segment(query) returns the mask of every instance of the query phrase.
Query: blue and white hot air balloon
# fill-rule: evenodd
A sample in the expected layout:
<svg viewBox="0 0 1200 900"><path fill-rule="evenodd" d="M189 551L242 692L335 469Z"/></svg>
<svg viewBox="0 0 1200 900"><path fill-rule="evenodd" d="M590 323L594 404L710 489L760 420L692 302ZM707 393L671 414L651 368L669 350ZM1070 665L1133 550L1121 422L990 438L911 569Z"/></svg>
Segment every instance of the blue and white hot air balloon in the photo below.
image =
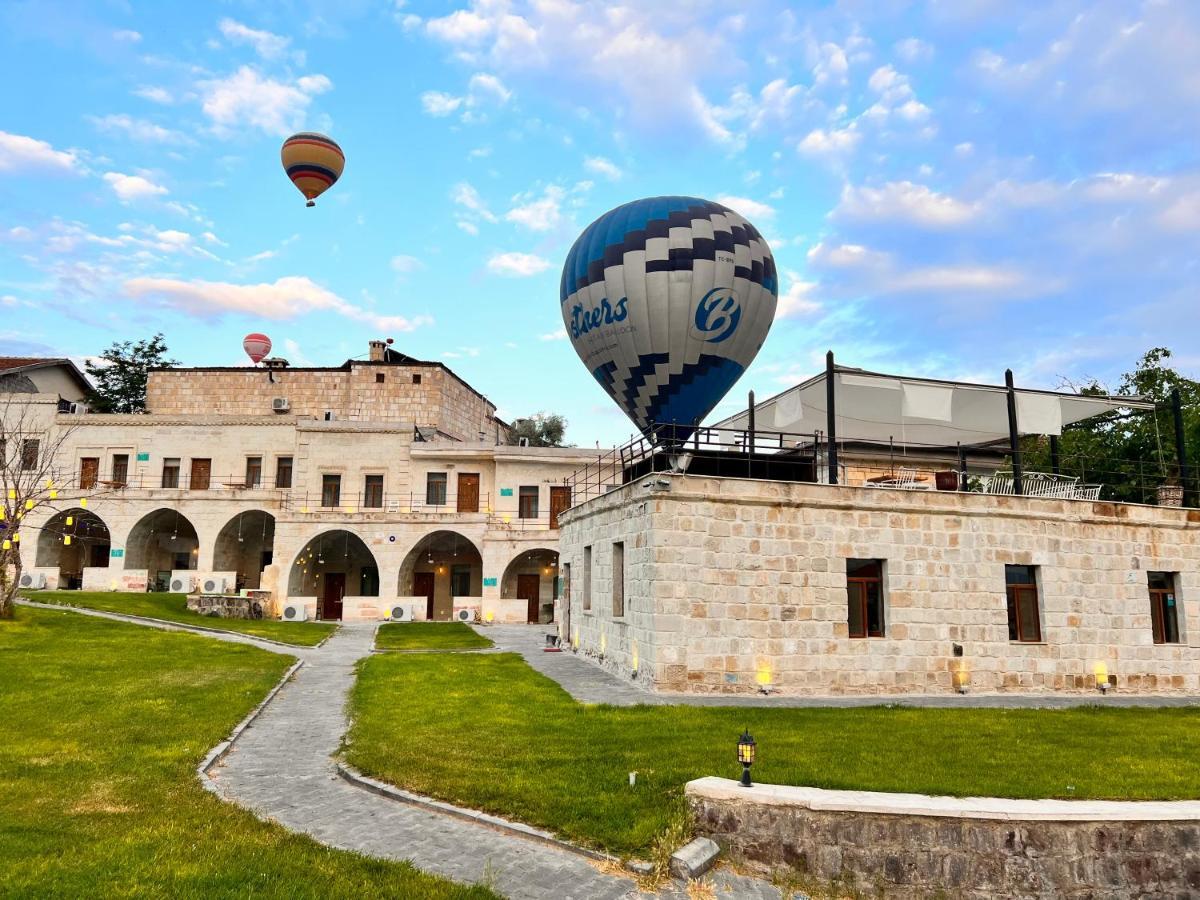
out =
<svg viewBox="0 0 1200 900"><path fill-rule="evenodd" d="M562 317L573 346L590 372L644 434L657 425L675 425L684 437L714 408L756 356L772 323L777 304L778 278L770 249L761 234L744 217L718 203L691 197L668 196L637 200L615 208L592 223L575 242L564 265L560 291Z"/></svg>

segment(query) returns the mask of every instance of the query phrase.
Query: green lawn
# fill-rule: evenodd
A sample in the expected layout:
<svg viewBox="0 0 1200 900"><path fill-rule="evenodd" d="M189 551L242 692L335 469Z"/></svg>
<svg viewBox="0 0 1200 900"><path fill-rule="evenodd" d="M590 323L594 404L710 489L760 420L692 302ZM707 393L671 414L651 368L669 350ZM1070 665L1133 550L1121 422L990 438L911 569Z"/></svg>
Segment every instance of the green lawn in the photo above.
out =
<svg viewBox="0 0 1200 900"><path fill-rule="evenodd" d="M293 660L249 647L64 613L18 607L16 621L0 621L0 724L0 897L353 897L492 898L484 888L464 889L420 873L407 864L381 861L327 848L217 799L201 787L194 771L199 762L271 688Z"/></svg>
<svg viewBox="0 0 1200 900"><path fill-rule="evenodd" d="M376 649L399 650L451 650L488 648L494 646L492 641L461 622L410 622L382 624L377 630L375 642Z"/></svg>
<svg viewBox="0 0 1200 900"><path fill-rule="evenodd" d="M353 695L353 723L346 759L358 769L402 787L553 830L563 836L622 855L645 853L658 833L680 814L683 784L703 775L739 776L734 744L746 726L759 744L754 777L764 782L847 789L1018 797L1177 799L1200 797L1200 756L1194 743L1200 731L1200 708L1029 710L888 708L802 709L584 706L513 654L376 655L364 662ZM638 772L636 787L628 786L628 772Z"/></svg>
<svg viewBox="0 0 1200 900"><path fill-rule="evenodd" d="M337 628L336 624L312 622L285 622L273 619L255 620L241 620L199 615L186 609L186 597L182 594L62 591L41 591L28 594L29 599L45 603L52 603L168 620L174 622L257 636L299 646L314 646Z"/></svg>

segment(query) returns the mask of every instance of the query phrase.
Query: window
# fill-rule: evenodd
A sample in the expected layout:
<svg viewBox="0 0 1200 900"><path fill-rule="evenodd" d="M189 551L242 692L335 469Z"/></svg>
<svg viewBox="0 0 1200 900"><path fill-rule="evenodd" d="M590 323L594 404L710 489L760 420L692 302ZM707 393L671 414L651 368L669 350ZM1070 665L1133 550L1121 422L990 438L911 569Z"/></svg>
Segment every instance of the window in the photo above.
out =
<svg viewBox="0 0 1200 900"><path fill-rule="evenodd" d="M364 485L363 508L382 508L384 504L384 476L380 474L369 474L365 476Z"/></svg>
<svg viewBox="0 0 1200 900"><path fill-rule="evenodd" d="M421 384L421 374L415 372L412 376L412 383L416 385Z"/></svg>
<svg viewBox="0 0 1200 900"><path fill-rule="evenodd" d="M612 554L612 617L623 617L625 613L624 583L625 579L624 564L624 542L614 542Z"/></svg>
<svg viewBox="0 0 1200 900"><path fill-rule="evenodd" d="M518 517L525 519L536 519L538 516L538 502L539 490L537 486L523 486L519 488L519 502Z"/></svg>
<svg viewBox="0 0 1200 900"><path fill-rule="evenodd" d="M1176 580L1176 573L1162 572L1148 572L1148 578L1151 607L1153 639L1155 644L1176 643L1180 642L1175 584Z"/></svg>
<svg viewBox="0 0 1200 900"><path fill-rule="evenodd" d="M429 472L427 476L426 505L434 506L445 505L447 496L447 472Z"/></svg>
<svg viewBox="0 0 1200 900"><path fill-rule="evenodd" d="M257 456L253 457L247 457L246 464L246 468L245 487L257 487L261 484L262 476L262 457Z"/></svg>
<svg viewBox="0 0 1200 900"><path fill-rule="evenodd" d="M37 469L40 445L39 439L24 439L22 443L21 460L21 470L26 471L31 471Z"/></svg>
<svg viewBox="0 0 1200 900"><path fill-rule="evenodd" d="M292 487L293 457L278 457L277 462L275 484L276 488L285 488L289 489Z"/></svg>
<svg viewBox="0 0 1200 900"><path fill-rule="evenodd" d="M164 458L161 481L161 488L175 489L179 488L180 468L181 458Z"/></svg>
<svg viewBox="0 0 1200 900"><path fill-rule="evenodd" d="M375 381L377 384L381 384L385 382L385 373L375 373Z"/></svg>
<svg viewBox="0 0 1200 900"><path fill-rule="evenodd" d="M584 548L584 561L583 584L582 588L583 610L591 610L591 583L592 561L592 547L589 546Z"/></svg>
<svg viewBox="0 0 1200 900"><path fill-rule="evenodd" d="M883 560L848 559L847 564L847 584L849 636L855 638L884 637L883 590Z"/></svg>
<svg viewBox="0 0 1200 900"><path fill-rule="evenodd" d="M322 474L322 507L336 507L340 505L340 496L341 476L338 474Z"/></svg>
<svg viewBox="0 0 1200 900"><path fill-rule="evenodd" d="M97 457L86 457L81 459L79 486L81 490L90 490L95 488L98 481L100 459Z"/></svg>
<svg viewBox="0 0 1200 900"><path fill-rule="evenodd" d="M128 470L129 458L128 454L114 454L112 466L112 480L115 485L122 486L128 483Z"/></svg>
<svg viewBox="0 0 1200 900"><path fill-rule="evenodd" d="M1041 642L1039 597L1036 576L1036 567L1020 565L1005 565L1006 577L1009 635L1010 641Z"/></svg>
<svg viewBox="0 0 1200 900"><path fill-rule="evenodd" d="M324 421L335 421L335 413L328 410L324 412Z"/></svg>
<svg viewBox="0 0 1200 900"><path fill-rule="evenodd" d="M459 565L454 565L451 570L451 576L450 585L452 597L462 597L471 596L471 571L469 566Z"/></svg>

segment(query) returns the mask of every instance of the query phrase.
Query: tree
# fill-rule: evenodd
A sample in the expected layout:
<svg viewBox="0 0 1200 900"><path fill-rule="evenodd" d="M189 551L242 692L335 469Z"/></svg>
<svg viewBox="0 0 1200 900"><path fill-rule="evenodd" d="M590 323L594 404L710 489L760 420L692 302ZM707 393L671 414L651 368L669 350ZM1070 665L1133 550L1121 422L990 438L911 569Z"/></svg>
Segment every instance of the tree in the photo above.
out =
<svg viewBox="0 0 1200 900"><path fill-rule="evenodd" d="M136 342L116 342L98 358L105 363L86 363L86 371L96 384L96 388L89 398L89 404L93 411L105 413L135 413L145 411L147 375L150 368L177 366L179 361L166 358L167 348L164 336L159 332L150 339Z"/></svg>
<svg viewBox="0 0 1200 900"><path fill-rule="evenodd" d="M1200 441L1200 382L1188 378L1168 365L1173 353L1167 348L1157 347L1146 352L1133 371L1123 375L1114 393L1140 395L1156 403L1155 411L1112 412L1066 427L1060 439L1060 472L1091 482L1105 484L1105 498L1138 503L1155 503L1158 484L1181 484L1174 434L1174 423L1170 406L1173 390L1179 390L1191 473L1188 486L1195 489ZM1023 441L1024 468L1035 471L1050 471L1049 440L1031 436ZM1066 382L1077 393L1105 396L1111 392L1094 379L1081 384Z"/></svg>
<svg viewBox="0 0 1200 900"><path fill-rule="evenodd" d="M70 505L75 506L87 493L71 489L73 478L73 462L62 450L74 431L74 426L60 426L55 423L56 406L31 402L29 394L3 393L0 397L0 619L11 619L22 572L20 551L22 539L36 540L36 530L23 524L42 510L57 512L56 502L62 494L70 494Z"/></svg>
<svg viewBox="0 0 1200 900"><path fill-rule="evenodd" d="M517 419L509 431L508 444L513 445L519 444L522 438L527 438L529 446L542 447L563 447L565 434L568 422L562 415L541 412L530 417Z"/></svg>

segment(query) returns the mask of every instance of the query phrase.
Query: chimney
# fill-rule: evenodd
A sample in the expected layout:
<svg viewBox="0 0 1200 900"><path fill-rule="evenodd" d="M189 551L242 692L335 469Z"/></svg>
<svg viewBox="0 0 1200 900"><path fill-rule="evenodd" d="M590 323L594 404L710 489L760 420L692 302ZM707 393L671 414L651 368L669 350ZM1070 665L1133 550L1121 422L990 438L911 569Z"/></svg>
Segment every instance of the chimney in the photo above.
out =
<svg viewBox="0 0 1200 900"><path fill-rule="evenodd" d="M289 363L287 359L279 357L272 357L262 360L262 363L265 368L272 369L284 369L288 367Z"/></svg>
<svg viewBox="0 0 1200 900"><path fill-rule="evenodd" d="M372 362L380 362L384 361L385 342L381 340L371 340L369 343L369 360Z"/></svg>

